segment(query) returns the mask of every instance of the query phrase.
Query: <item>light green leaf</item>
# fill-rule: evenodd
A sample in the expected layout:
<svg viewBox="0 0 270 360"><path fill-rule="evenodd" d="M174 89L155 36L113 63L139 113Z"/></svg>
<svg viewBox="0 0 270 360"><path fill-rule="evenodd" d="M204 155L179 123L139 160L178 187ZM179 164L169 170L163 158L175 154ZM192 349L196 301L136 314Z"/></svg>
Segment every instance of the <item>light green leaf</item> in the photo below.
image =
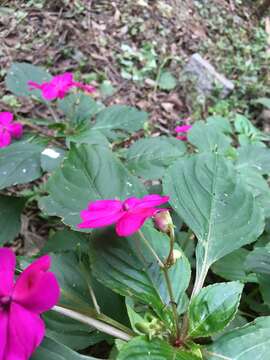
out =
<svg viewBox="0 0 270 360"><path fill-rule="evenodd" d="M173 138L163 137L156 137L154 138L149 138L141 139L136 142L129 148L127 152L127 156L128 168L133 172L142 177L146 179L157 179L162 177L167 167L173 163L176 160L183 156L186 151L186 147L184 143L178 140Z"/></svg>
<svg viewBox="0 0 270 360"><path fill-rule="evenodd" d="M43 82L51 80L51 75L43 68L27 63L18 63L14 62L11 66L6 77L5 81L7 89L17 96L29 96L34 95L41 98L41 94L40 90L29 90L28 81L33 81L39 83L39 84Z"/></svg>
<svg viewBox="0 0 270 360"><path fill-rule="evenodd" d="M198 121L192 127L188 133L188 138L189 142L196 146L200 152L217 152L224 153L230 146L231 141L230 137L225 135L217 126L213 126L209 123L205 123L202 121Z"/></svg>
<svg viewBox="0 0 270 360"><path fill-rule="evenodd" d="M22 142L17 142L5 148L0 149L0 189L2 189L9 186L26 183L34 180L38 178L42 175L41 168L40 156L43 149L43 146L37 144L33 144Z"/></svg>
<svg viewBox="0 0 270 360"><path fill-rule="evenodd" d="M237 179L235 171L232 164L220 155L214 154L200 154L187 159L180 160L170 167L164 180L164 193L170 194L172 206L184 221L192 230L195 234L198 240L198 244L196 250L197 272L194 290L195 295L203 284L205 278L210 266L217 260L248 243L254 242L262 232L264 227L264 217L253 196L246 188L242 182Z"/></svg>
<svg viewBox="0 0 270 360"><path fill-rule="evenodd" d="M186 351L173 347L169 344L163 340L155 338L150 341L143 337L136 337L123 346L122 346L119 354L117 360L152 360L199 360L200 358L190 352Z"/></svg>
<svg viewBox="0 0 270 360"><path fill-rule="evenodd" d="M135 195L139 196L145 193L144 187L135 177L131 175L118 159L113 154L110 150L102 146L84 144L77 147L72 147L67 158L62 165L50 178L47 185L47 189L49 196L45 197L40 200L40 207L49 215L62 217L64 223L77 230L77 224L81 222L80 212L87 207L89 202L99 199L113 199L117 197L123 199L130 196Z"/></svg>
<svg viewBox="0 0 270 360"><path fill-rule="evenodd" d="M219 359L228 360L269 360L270 332L270 317L263 317L255 319L255 321L241 328L230 331L221 337L206 349L208 350L207 357L208 360L221 360Z"/></svg>
<svg viewBox="0 0 270 360"><path fill-rule="evenodd" d="M54 340L47 338L45 338L45 339L41 345L37 350L33 356L32 355L31 360L98 360L95 358L81 355L75 352L66 346Z"/></svg>
<svg viewBox="0 0 270 360"><path fill-rule="evenodd" d="M63 111L67 118L71 120L74 123L80 123L86 121L84 120L89 120L100 111L104 108L104 105L95 101L91 96L81 93L77 94L71 94L67 96L63 99L58 101L59 108Z"/></svg>
<svg viewBox="0 0 270 360"><path fill-rule="evenodd" d="M257 282L256 274L250 274L243 266L249 253L249 251L243 248L240 248L222 258L216 262L212 265L211 270L216 274L222 277L227 280L233 281L234 280L238 280L242 282Z"/></svg>
<svg viewBox="0 0 270 360"><path fill-rule="evenodd" d="M158 81L158 85L160 89L165 90L171 90L175 88L177 84L177 81L175 77L168 71L163 71Z"/></svg>
<svg viewBox="0 0 270 360"><path fill-rule="evenodd" d="M231 282L229 283L221 283L208 286L204 288L195 296L191 300L188 310L188 318L189 322L188 331L189 336L193 338L200 337L207 337L224 329L230 322L236 314L239 304L243 287L243 285L239 282Z"/></svg>
<svg viewBox="0 0 270 360"><path fill-rule="evenodd" d="M131 134L141 129L148 118L148 114L135 108L123 105L114 105L107 108L99 113L96 118L96 122L93 129L103 132L107 137L111 137L112 131L119 131L126 134Z"/></svg>
<svg viewBox="0 0 270 360"><path fill-rule="evenodd" d="M9 196L0 195L0 230L1 228L0 235L0 243L1 245L5 243L13 241L15 237L19 232L21 227L21 213L24 207L25 203L25 199L21 198L17 198Z"/></svg>
<svg viewBox="0 0 270 360"><path fill-rule="evenodd" d="M149 305L162 320L166 314L166 307L170 302L168 293L164 279L164 275L152 254L141 240L138 233L130 238L115 238L111 235L100 236L95 242L91 242L91 263L94 276L102 283L121 295L128 296L141 301ZM169 273L172 283L175 301L180 304L185 291L188 286L190 278L190 267L187 259L182 252L182 257L178 259L175 265L170 268ZM155 250L161 259L165 260L169 253L169 240L167 236L156 230L150 224L144 226L142 231L150 244ZM108 238L108 242L104 241Z"/></svg>

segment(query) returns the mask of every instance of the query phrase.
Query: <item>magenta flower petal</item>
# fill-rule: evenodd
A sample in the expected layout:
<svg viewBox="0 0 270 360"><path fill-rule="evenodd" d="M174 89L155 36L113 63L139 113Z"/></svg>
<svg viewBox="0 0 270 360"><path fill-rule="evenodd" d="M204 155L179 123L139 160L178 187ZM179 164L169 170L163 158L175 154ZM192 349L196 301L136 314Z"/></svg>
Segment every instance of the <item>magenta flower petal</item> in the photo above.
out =
<svg viewBox="0 0 270 360"><path fill-rule="evenodd" d="M29 88L29 90L40 89L43 87L41 85L37 83L32 81L28 81L27 83Z"/></svg>
<svg viewBox="0 0 270 360"><path fill-rule="evenodd" d="M16 138L17 139L21 137L23 133L23 125L21 123L15 122L9 125L9 131L12 137Z"/></svg>
<svg viewBox="0 0 270 360"><path fill-rule="evenodd" d="M10 124L13 120L13 114L9 112L0 112L0 123L1 125L5 125L5 126Z"/></svg>
<svg viewBox="0 0 270 360"><path fill-rule="evenodd" d="M3 311L0 308L0 360L5 360L4 355L4 354L6 347L7 338L8 320L8 316L7 312Z"/></svg>
<svg viewBox="0 0 270 360"><path fill-rule="evenodd" d="M14 283L14 274L16 263L16 259L15 255L11 249L7 248L1 248L0 251L0 297L10 295L13 289Z"/></svg>
<svg viewBox="0 0 270 360"><path fill-rule="evenodd" d="M192 125L181 125L183 126L178 126L175 128L175 132L179 133L180 132L185 132L185 133L189 131L192 127Z"/></svg>
<svg viewBox="0 0 270 360"><path fill-rule="evenodd" d="M5 351L4 360L29 360L32 354L37 348L41 343L45 335L45 328L44 323L39 316L29 311L18 304L17 305L14 301L11 305L9 314L8 335L8 339Z"/></svg>
<svg viewBox="0 0 270 360"><path fill-rule="evenodd" d="M55 99L59 96L58 95L59 90L53 85L49 83L44 83L41 88L44 99L50 101Z"/></svg>
<svg viewBox="0 0 270 360"><path fill-rule="evenodd" d="M49 255L45 255L34 262L26 268L18 278L14 289L13 296L14 300L23 304L24 302L28 303L29 297L36 292L39 287L43 277L49 269L51 262Z"/></svg>
<svg viewBox="0 0 270 360"><path fill-rule="evenodd" d="M3 148L9 146L11 143L11 139L12 139L10 134L7 130L3 129L1 131L1 126L0 128L0 148Z"/></svg>
<svg viewBox="0 0 270 360"><path fill-rule="evenodd" d="M147 218L146 216L139 214L126 214L117 222L116 227L116 233L120 236L130 236L137 232L143 225Z"/></svg>
<svg viewBox="0 0 270 360"><path fill-rule="evenodd" d="M84 84L80 82L73 82L73 86L74 86L83 90L89 93L92 93L96 91L96 88L90 85Z"/></svg>
<svg viewBox="0 0 270 360"><path fill-rule="evenodd" d="M23 281L25 281L26 286L18 292L17 286L15 287L13 296L14 300L25 308L34 313L40 314L51 309L54 305L58 303L60 296L60 289L56 278L54 274L50 272L44 272L40 271L38 275L34 276L33 283L27 292L27 285L31 280L31 276L32 275L28 274L28 278L25 277Z"/></svg>
<svg viewBox="0 0 270 360"><path fill-rule="evenodd" d="M161 205L169 201L169 196L162 196L155 194L150 194L152 195L147 195L142 198L140 204L136 207L142 208L153 207Z"/></svg>

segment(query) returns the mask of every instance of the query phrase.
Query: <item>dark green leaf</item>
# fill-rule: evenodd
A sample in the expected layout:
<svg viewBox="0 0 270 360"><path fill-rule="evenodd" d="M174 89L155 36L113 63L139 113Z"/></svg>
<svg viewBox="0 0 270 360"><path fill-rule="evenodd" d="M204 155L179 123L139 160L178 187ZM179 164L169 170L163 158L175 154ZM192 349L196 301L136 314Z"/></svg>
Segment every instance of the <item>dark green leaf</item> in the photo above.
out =
<svg viewBox="0 0 270 360"><path fill-rule="evenodd" d="M253 103L257 104L261 104L262 105L268 109L270 109L270 98L267 98L264 97L256 99Z"/></svg>
<svg viewBox="0 0 270 360"><path fill-rule="evenodd" d="M263 230L264 226L264 217L253 196L237 178L232 164L221 156L216 154L200 154L187 159L178 161L168 169L167 174L164 180L164 192L171 195L171 204L175 210L192 230L196 234L198 241L196 252L197 268L197 274L195 288L195 293L202 287L205 277L210 266L219 259L244 245L252 242L256 240Z"/></svg>
<svg viewBox="0 0 270 360"><path fill-rule="evenodd" d="M63 160L64 156L66 152L64 149L56 147L51 147L43 150L41 154L41 166L44 172L51 172L58 168Z"/></svg>
<svg viewBox="0 0 270 360"><path fill-rule="evenodd" d="M5 81L7 89L17 96L28 96L35 95L41 99L41 94L40 90L29 90L28 81L33 81L39 83L39 84L43 82L51 80L51 75L43 68L27 63L13 63L8 71Z"/></svg>
<svg viewBox="0 0 270 360"><path fill-rule="evenodd" d="M237 170L241 172L245 169L253 170L261 174L266 174L270 173L270 149L265 147L261 147L254 145L247 145L239 148L238 153L238 159L236 165Z"/></svg>
<svg viewBox="0 0 270 360"><path fill-rule="evenodd" d="M83 144L99 145L107 147L109 147L110 143L109 143L107 138L99 131L93 130L92 125L90 124L84 124L84 126L81 126L75 129L74 134L66 136L66 140L68 147L73 142L79 144Z"/></svg>
<svg viewBox="0 0 270 360"><path fill-rule="evenodd" d="M270 332L270 317L263 317L255 319L255 321L241 328L233 330L222 336L210 346L208 347L207 360L218 360L222 359L227 360L253 360L257 359L264 360L269 360Z"/></svg>
<svg viewBox="0 0 270 360"><path fill-rule="evenodd" d="M1 245L5 243L13 241L15 237L19 232L21 227L21 213L23 209L26 201L22 198L18 198L7 196L0 195L0 230L1 228L0 235L0 243Z"/></svg>
<svg viewBox="0 0 270 360"><path fill-rule="evenodd" d="M212 265L211 270L216 274L222 277L227 280L233 281L234 280L238 280L242 282L257 282L256 274L250 274L243 266L249 253L249 251L243 248L241 248L227 255L216 262Z"/></svg>
<svg viewBox="0 0 270 360"><path fill-rule="evenodd" d="M188 139L191 143L197 147L200 152L210 152L208 151L214 152L219 151L217 152L223 153L230 147L231 139L216 127L208 123L204 123L203 121L198 121L200 122L196 122L188 133Z"/></svg>
<svg viewBox="0 0 270 360"><path fill-rule="evenodd" d="M236 314L239 304L243 286L240 282L232 282L228 283L221 283L208 286L204 288L195 296L191 300L188 310L188 316L189 322L188 333L191 338L201 337L207 337L224 329L230 322Z"/></svg>
<svg viewBox="0 0 270 360"><path fill-rule="evenodd" d="M31 360L93 360L97 359L92 357L86 356L81 355L68 348L68 347L54 340L47 338L45 338L45 339L41 345L37 350L33 356L32 355Z"/></svg>
<svg viewBox="0 0 270 360"><path fill-rule="evenodd" d="M29 182L38 178L42 175L41 169L40 156L43 149L43 146L37 144L33 144L22 142L12 144L8 147L0 149L0 189L10 186Z"/></svg>
<svg viewBox="0 0 270 360"><path fill-rule="evenodd" d="M126 344L122 346L119 354L116 360L145 360L149 359L154 360L199 360L200 358L190 352L186 351L173 347L163 340L157 339L153 339L150 341L143 337L136 337Z"/></svg>
<svg viewBox="0 0 270 360"><path fill-rule="evenodd" d="M122 295L132 297L145 303L154 309L159 317L164 319L166 305L168 305L170 301L167 289L165 284L163 271L160 268L155 259L141 240L138 233L130 238L114 238L105 234L91 244L91 263L94 276L102 283ZM187 259L183 254L181 258L177 260L176 264L170 268L169 273L171 280L176 301L180 305L184 292L188 286L190 277L190 267ZM161 259L165 260L169 253L169 240L167 236L157 231L150 224L144 226L143 232L148 241L158 254ZM104 241L107 238L109 242Z"/></svg>
<svg viewBox="0 0 270 360"><path fill-rule="evenodd" d="M95 125L94 125L93 129L103 132L106 136L110 138L112 131L118 131L123 132L127 134L131 134L141 129L148 118L148 114L135 108L123 105L113 105L100 112L97 116Z"/></svg>
<svg viewBox="0 0 270 360"><path fill-rule="evenodd" d="M80 123L86 120L89 120L100 111L104 108L104 105L96 102L91 96L81 93L77 94L71 94L67 96L62 100L59 100L59 108L63 111L67 118L68 118L74 123Z"/></svg>
<svg viewBox="0 0 270 360"><path fill-rule="evenodd" d="M165 137L156 137L154 138L149 138L141 139L136 142L128 149L127 153L127 157L128 165L129 169L138 175L143 177L146 179L157 179L162 177L167 167L170 165L176 160L183 156L186 151L186 147L184 143L176 139Z"/></svg>
<svg viewBox="0 0 270 360"><path fill-rule="evenodd" d="M264 247L260 247L256 248L251 252L249 254L246 258L246 260L244 264L246 266L244 266L248 271L252 271L256 273L268 275L270 275L270 244L269 244Z"/></svg>
<svg viewBox="0 0 270 360"><path fill-rule="evenodd" d="M51 177L48 182L47 189L49 196L45 197L40 200L40 205L43 210L50 215L62 217L64 223L71 226L76 229L77 224L81 222L80 211L86 208L89 202L99 199L125 198L134 195L138 196L145 193L144 187L135 177L131 175L118 159L113 154L110 150L102 146L86 145L85 144L78 147L74 146L69 153L61 168L56 171Z"/></svg>

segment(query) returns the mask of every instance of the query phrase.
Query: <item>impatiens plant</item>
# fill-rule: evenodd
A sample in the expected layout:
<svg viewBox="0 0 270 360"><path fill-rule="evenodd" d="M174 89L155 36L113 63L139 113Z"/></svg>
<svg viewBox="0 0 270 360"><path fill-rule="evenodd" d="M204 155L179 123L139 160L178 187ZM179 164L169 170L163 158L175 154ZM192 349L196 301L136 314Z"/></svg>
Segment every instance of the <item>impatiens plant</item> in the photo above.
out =
<svg viewBox="0 0 270 360"><path fill-rule="evenodd" d="M11 144L12 138L18 139L22 137L23 132L23 127L21 123L13 121L13 114L9 112L0 112L0 148L6 147Z"/></svg>
<svg viewBox="0 0 270 360"><path fill-rule="evenodd" d="M106 106L91 96L91 85L78 83L70 73L53 77L44 69L23 63L14 63L6 76L7 89L18 96L29 96L45 116L41 119L19 118L25 129L19 140L10 126L4 128L16 139L0 150L0 203L1 245L12 245L19 232L23 237L25 225L21 227L21 213L25 220L29 207L49 230L44 244L34 251L41 258L33 261L27 256L19 256L14 279L15 258L10 249L0 249L0 359L16 360L95 359L93 349L102 348L102 358L122 360L219 360L268 360L270 343L269 242L270 192L268 182L270 170L270 151L267 146L268 136L257 129L243 115L237 114L233 120L215 116L176 128L181 141L173 136L147 137L143 132L148 116L145 112L125 105Z"/></svg>

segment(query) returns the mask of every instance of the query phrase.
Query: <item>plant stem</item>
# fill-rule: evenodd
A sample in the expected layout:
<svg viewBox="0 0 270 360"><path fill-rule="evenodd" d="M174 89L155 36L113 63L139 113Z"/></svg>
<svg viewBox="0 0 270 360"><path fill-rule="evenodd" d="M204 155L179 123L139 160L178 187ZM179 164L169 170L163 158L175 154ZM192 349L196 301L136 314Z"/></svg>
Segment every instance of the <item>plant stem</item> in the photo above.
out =
<svg viewBox="0 0 270 360"><path fill-rule="evenodd" d="M163 263L155 251L149 243L145 237L141 230L138 231L138 232L140 236L144 243L150 251L157 261L159 265L162 269L165 267Z"/></svg>
<svg viewBox="0 0 270 360"><path fill-rule="evenodd" d="M46 104L53 118L55 123L59 123L60 121L56 113L52 107L47 101Z"/></svg>
<svg viewBox="0 0 270 360"><path fill-rule="evenodd" d="M112 336L118 338L122 340L127 341L131 340L132 336L128 334L123 331L116 328L101 321L88 316L84 315L72 310L58 306L55 306L51 309L59 313L75 320L77 320L92 327L96 328L96 329Z"/></svg>
<svg viewBox="0 0 270 360"><path fill-rule="evenodd" d="M177 304L175 301L172 287L168 272L169 269L166 267L164 267L163 270L166 283L170 299L170 301L172 308L174 319L175 327L176 339L180 339L179 320L179 318L177 308Z"/></svg>
<svg viewBox="0 0 270 360"><path fill-rule="evenodd" d="M207 267L203 267L200 271L200 273L196 272L196 277L194 286L191 297L192 298L197 295L202 288L207 274L209 268ZM198 270L198 267L197 268Z"/></svg>

